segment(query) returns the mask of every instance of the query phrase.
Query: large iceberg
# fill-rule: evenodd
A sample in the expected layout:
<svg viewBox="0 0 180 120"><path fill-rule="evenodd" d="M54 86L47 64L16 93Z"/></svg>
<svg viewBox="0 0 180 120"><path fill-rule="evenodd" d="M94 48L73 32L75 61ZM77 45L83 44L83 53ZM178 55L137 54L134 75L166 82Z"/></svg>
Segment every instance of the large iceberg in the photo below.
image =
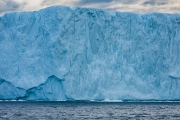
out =
<svg viewBox="0 0 180 120"><path fill-rule="evenodd" d="M9 82L12 89L6 89L0 81L0 91L5 91L8 93L12 90L18 91L15 86L26 89L24 96L16 94L13 96L3 98L4 92L0 92L0 99L10 99L20 98L30 100L88 100L102 100L106 99L111 100L180 100L180 15L176 14L151 13L145 14L140 14L124 12L110 12L98 9L82 8L74 8L59 6L55 6L32 12L19 12L6 14L0 17L0 77Z"/></svg>

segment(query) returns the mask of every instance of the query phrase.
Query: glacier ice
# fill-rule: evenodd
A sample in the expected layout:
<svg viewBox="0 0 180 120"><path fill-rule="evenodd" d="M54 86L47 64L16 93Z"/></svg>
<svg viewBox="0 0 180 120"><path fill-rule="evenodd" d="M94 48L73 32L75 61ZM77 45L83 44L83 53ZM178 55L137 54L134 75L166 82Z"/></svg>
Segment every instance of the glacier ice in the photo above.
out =
<svg viewBox="0 0 180 120"><path fill-rule="evenodd" d="M4 86L0 85L0 91L0 96L4 96L5 90L9 93L12 90L16 91L15 86L26 89L26 94L24 98L34 100L59 100L69 99L80 100L101 100L105 99L114 100L149 100L153 99L158 100L180 100L180 15L176 14L155 13L141 14L122 12L110 12L98 9L82 8L74 8L59 6L54 6L33 12L25 12L9 13L0 17L0 77L12 83L8 85L13 89L4 89ZM18 94L13 95L8 93L6 97L1 97L1 99L9 99L8 96L12 99L17 98ZM51 89L54 85L56 89Z"/></svg>

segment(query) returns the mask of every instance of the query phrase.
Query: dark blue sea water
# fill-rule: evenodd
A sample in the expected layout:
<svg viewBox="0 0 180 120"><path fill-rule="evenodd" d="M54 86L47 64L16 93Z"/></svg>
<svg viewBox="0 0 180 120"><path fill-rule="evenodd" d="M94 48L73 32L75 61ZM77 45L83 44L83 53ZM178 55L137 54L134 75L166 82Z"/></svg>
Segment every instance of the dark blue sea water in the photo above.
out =
<svg viewBox="0 0 180 120"><path fill-rule="evenodd" d="M24 101L20 102L11 101L7 102L0 102L0 120L40 120L73 120L94 119L111 120L115 119L119 120L120 119L126 120L133 119L140 120L149 119L147 120L154 119L165 119L167 120L180 119L180 102L120 102L116 103L100 102L41 102Z"/></svg>

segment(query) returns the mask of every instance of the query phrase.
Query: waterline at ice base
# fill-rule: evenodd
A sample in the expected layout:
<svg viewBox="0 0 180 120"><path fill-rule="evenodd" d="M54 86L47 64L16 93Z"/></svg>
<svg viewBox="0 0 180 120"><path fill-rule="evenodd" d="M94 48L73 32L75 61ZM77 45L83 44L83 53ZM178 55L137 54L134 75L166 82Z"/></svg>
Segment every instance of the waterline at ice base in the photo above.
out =
<svg viewBox="0 0 180 120"><path fill-rule="evenodd" d="M152 13L142 14L123 12L109 12L104 10L87 8L73 8L61 6L53 6L38 11L30 12L22 12L8 13L0 17L0 99L3 100L88 100L110 100L114 101L123 100L180 100L180 14Z"/></svg>

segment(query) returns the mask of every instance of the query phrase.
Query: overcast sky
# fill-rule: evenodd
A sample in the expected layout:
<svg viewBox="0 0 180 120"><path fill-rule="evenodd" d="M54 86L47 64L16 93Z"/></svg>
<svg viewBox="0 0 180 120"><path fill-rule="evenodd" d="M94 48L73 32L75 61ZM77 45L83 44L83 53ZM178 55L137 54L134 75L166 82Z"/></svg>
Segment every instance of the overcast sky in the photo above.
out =
<svg viewBox="0 0 180 120"><path fill-rule="evenodd" d="M155 12L174 13L179 13L180 15L180 0L0 0L0 15L2 15L7 12L24 11L33 11L50 6L57 5L63 5L73 7L87 7L104 9L112 11L116 11L125 12L123 11L130 12L136 12L140 13Z"/></svg>

